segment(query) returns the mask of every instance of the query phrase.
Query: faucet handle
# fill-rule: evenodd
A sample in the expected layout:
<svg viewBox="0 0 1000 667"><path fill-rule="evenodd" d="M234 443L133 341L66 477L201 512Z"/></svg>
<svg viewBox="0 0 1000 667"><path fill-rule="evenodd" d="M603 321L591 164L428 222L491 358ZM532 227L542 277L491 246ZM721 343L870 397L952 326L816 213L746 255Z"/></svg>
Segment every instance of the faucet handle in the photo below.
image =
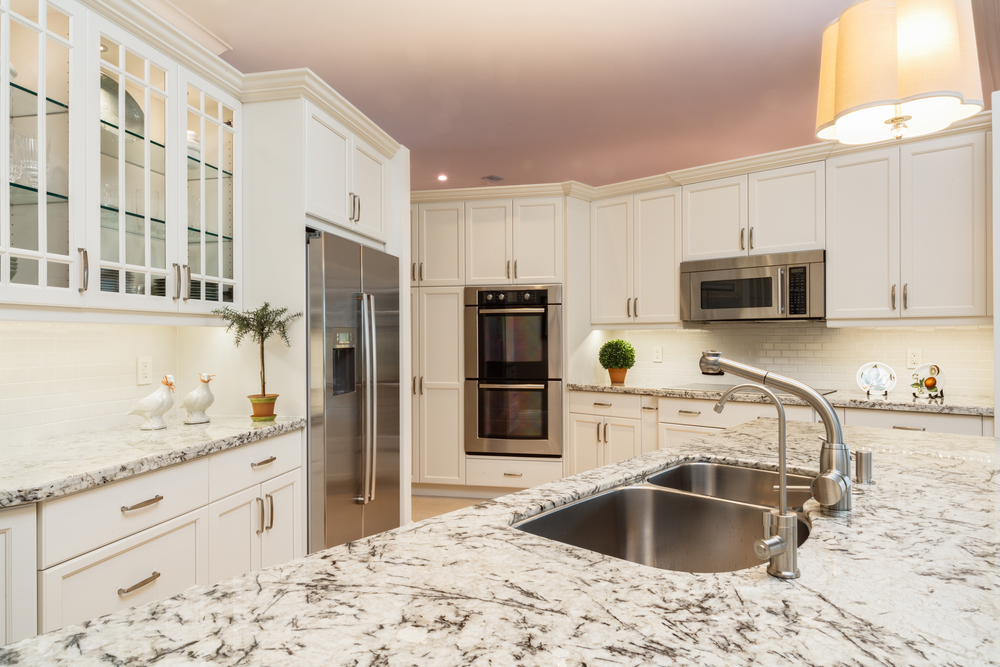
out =
<svg viewBox="0 0 1000 667"><path fill-rule="evenodd" d="M811 488L813 495L822 505L827 506L833 505L837 503L848 493L849 486L849 481L847 477L840 472L834 469L830 469L816 477L811 484Z"/></svg>
<svg viewBox="0 0 1000 667"><path fill-rule="evenodd" d="M753 546L755 554L760 560L764 561L786 553L789 547L788 543L781 537L776 535L763 539L759 539L754 542Z"/></svg>

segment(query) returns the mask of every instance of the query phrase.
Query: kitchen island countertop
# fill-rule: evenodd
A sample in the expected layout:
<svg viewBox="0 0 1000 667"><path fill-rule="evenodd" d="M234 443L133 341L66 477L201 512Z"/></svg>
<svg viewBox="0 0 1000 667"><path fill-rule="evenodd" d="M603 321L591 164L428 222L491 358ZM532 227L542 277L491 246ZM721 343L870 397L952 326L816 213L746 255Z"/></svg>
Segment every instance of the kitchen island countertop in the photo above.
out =
<svg viewBox="0 0 1000 667"><path fill-rule="evenodd" d="M767 576L763 565L729 574L696 574L659 570L557 543L513 529L510 523L608 488L636 481L679 460L719 460L772 469L776 460L776 420L760 419L720 433L443 515L270 568L94 620L0 649L0 664L427 665L1000 665L996 504L1000 499L992 438L845 427L850 443L872 443L877 484L858 490L850 517L820 515L814 500L806 504L813 530L798 552L802 578L786 581ZM789 459L793 472L815 472L822 424L789 423Z"/></svg>

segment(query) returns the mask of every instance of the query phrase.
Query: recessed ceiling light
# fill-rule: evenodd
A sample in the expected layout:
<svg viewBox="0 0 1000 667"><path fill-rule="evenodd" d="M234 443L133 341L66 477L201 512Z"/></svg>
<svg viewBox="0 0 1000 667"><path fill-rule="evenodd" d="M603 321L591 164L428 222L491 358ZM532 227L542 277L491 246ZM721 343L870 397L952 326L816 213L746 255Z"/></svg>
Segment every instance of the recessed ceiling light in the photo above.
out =
<svg viewBox="0 0 1000 667"><path fill-rule="evenodd" d="M445 174L440 174L437 178L438 180L443 182L448 180L448 176Z"/></svg>

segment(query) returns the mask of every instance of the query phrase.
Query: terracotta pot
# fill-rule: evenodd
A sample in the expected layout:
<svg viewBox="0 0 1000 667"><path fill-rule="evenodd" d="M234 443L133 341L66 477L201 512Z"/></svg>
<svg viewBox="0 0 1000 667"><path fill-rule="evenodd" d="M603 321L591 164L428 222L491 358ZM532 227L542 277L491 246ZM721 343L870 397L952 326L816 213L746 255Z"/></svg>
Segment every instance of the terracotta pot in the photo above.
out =
<svg viewBox="0 0 1000 667"><path fill-rule="evenodd" d="M275 403L279 395L275 394L259 395L247 395L252 405L253 412L251 419L256 422L260 422L273 421L276 417L274 410Z"/></svg>
<svg viewBox="0 0 1000 667"><path fill-rule="evenodd" d="M626 374L628 369L624 368L609 368L608 370L612 385L624 385Z"/></svg>

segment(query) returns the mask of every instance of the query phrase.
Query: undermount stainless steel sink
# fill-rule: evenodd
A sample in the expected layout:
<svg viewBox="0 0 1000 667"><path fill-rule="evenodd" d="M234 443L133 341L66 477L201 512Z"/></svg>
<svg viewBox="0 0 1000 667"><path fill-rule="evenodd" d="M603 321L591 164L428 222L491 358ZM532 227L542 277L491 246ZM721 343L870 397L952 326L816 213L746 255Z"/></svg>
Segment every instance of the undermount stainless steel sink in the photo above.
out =
<svg viewBox="0 0 1000 667"><path fill-rule="evenodd" d="M779 484L779 472L760 470L731 465L703 462L683 463L651 476L647 480L648 484L714 497L773 507L778 507L778 491L773 488ZM806 501L812 497L811 492L788 490L787 497L789 507L800 510ZM788 486L809 486L814 479L806 476L787 474Z"/></svg>
<svg viewBox="0 0 1000 667"><path fill-rule="evenodd" d="M755 555L753 544L763 536L763 513L769 509L763 506L643 485L615 489L583 499L524 521L515 526L519 530L567 544L637 563L662 569L698 573L729 572L762 565L762 561ZM798 538L799 546L809 535L809 526L799 515Z"/></svg>

